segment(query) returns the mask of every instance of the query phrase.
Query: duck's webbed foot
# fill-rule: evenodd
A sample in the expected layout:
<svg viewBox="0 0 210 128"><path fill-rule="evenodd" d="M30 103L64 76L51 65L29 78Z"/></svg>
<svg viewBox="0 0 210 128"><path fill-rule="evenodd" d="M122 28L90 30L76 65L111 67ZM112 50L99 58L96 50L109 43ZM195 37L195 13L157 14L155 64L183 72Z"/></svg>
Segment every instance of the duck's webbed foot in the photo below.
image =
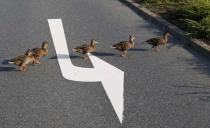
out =
<svg viewBox="0 0 210 128"><path fill-rule="evenodd" d="M34 65L35 64L41 64L42 63L39 59L35 59Z"/></svg>
<svg viewBox="0 0 210 128"><path fill-rule="evenodd" d="M120 55L123 57L127 57L128 53L129 52L125 51Z"/></svg>
<svg viewBox="0 0 210 128"><path fill-rule="evenodd" d="M36 60L35 64L41 64L43 62L37 61Z"/></svg>
<svg viewBox="0 0 210 128"><path fill-rule="evenodd" d="M85 60L89 59L88 55L84 55L82 58Z"/></svg>
<svg viewBox="0 0 210 128"><path fill-rule="evenodd" d="M26 71L26 65L22 65L21 64L20 69L21 72Z"/></svg>

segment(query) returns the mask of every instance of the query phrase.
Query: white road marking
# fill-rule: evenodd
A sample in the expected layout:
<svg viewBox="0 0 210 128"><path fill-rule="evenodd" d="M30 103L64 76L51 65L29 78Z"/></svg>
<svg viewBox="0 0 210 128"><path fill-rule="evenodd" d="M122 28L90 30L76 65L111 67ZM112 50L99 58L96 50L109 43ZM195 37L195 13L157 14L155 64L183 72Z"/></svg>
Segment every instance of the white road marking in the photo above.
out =
<svg viewBox="0 0 210 128"><path fill-rule="evenodd" d="M124 104L124 99L123 95L124 91L124 72L95 56L91 54L88 54L91 61L94 67L95 68L84 68L78 67L73 65L69 56L69 53L66 40L62 23L62 19L48 19L50 30L53 41L58 59L58 60L63 77L69 80L75 81L88 82L102 82L102 84L108 96L117 115L121 123L122 123L123 118ZM63 56L67 56L68 57L63 57Z"/></svg>

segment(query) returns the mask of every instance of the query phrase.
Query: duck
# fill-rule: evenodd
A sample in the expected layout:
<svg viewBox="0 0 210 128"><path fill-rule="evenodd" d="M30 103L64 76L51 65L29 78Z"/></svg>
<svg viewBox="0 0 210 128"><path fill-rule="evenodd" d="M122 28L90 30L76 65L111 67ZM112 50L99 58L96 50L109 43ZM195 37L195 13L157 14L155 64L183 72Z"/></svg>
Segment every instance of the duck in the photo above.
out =
<svg viewBox="0 0 210 128"><path fill-rule="evenodd" d="M155 52L157 52L157 48L159 45L163 45L168 43L168 39L170 35L168 32L165 32L163 36L161 37L152 38L146 41L148 44L152 45L152 48L155 48Z"/></svg>
<svg viewBox="0 0 210 128"><path fill-rule="evenodd" d="M23 59L22 63L20 65L20 70L22 71L26 71L27 65L31 64L35 64L36 60L36 58L33 53L32 51L27 51L26 55Z"/></svg>
<svg viewBox="0 0 210 128"><path fill-rule="evenodd" d="M96 44L100 43L98 42L94 39L92 39L90 44L84 44L80 46L73 48L72 51L85 55L81 57L84 59L87 59L88 57L88 53L91 53L96 51Z"/></svg>
<svg viewBox="0 0 210 128"><path fill-rule="evenodd" d="M47 56L49 51L48 50L48 43L49 42L45 41L42 43L42 47L40 48L33 48L32 51L35 57L35 62L36 64L40 64L41 63L39 59L42 57Z"/></svg>
<svg viewBox="0 0 210 128"><path fill-rule="evenodd" d="M20 56L18 56L12 59L7 63L12 64L16 64L14 65L20 66L20 71L25 71L28 64L35 64L35 57L32 51L31 50L27 50L25 54Z"/></svg>
<svg viewBox="0 0 210 128"><path fill-rule="evenodd" d="M120 41L120 42L113 45L112 46L111 48L113 48L117 50L122 52L121 56L124 57L126 57L128 54L128 50L135 47L135 43L134 40L135 38L133 33L132 35L130 35L129 41Z"/></svg>

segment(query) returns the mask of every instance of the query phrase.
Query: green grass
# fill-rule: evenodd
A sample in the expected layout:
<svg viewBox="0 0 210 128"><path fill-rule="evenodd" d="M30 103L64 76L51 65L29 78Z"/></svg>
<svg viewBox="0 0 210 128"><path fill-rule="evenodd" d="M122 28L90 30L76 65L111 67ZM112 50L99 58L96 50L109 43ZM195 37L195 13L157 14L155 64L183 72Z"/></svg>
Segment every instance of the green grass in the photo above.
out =
<svg viewBox="0 0 210 128"><path fill-rule="evenodd" d="M210 0L134 0L150 10L159 14L164 18L176 25L187 32L191 37L200 39L204 41L208 44L210 44Z"/></svg>

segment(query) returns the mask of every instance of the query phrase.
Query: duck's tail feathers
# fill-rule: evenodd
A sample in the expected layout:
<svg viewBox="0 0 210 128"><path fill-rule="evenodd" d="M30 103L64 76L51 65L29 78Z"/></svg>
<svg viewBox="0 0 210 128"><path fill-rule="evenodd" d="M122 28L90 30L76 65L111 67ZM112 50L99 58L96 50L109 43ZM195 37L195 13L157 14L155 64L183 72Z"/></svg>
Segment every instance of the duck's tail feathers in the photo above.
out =
<svg viewBox="0 0 210 128"><path fill-rule="evenodd" d="M115 49L117 47L111 46L111 48Z"/></svg>
<svg viewBox="0 0 210 128"><path fill-rule="evenodd" d="M14 64L16 62L12 61L8 61L8 64Z"/></svg>
<svg viewBox="0 0 210 128"><path fill-rule="evenodd" d="M71 50L75 52L78 50L74 48L74 49Z"/></svg>
<svg viewBox="0 0 210 128"><path fill-rule="evenodd" d="M112 45L111 48L115 49L118 48L114 45Z"/></svg>

